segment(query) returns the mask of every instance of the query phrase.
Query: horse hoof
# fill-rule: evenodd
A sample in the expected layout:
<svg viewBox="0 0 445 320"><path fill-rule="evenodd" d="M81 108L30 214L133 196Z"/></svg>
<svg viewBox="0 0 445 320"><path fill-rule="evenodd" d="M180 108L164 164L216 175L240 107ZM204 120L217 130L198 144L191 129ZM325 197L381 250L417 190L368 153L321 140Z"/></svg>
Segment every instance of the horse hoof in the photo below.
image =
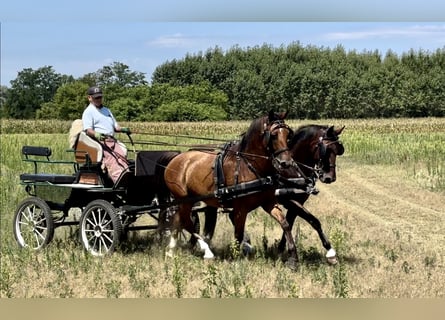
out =
<svg viewBox="0 0 445 320"><path fill-rule="evenodd" d="M335 250L331 248L327 253L326 256L327 260L329 264L334 265L338 263L338 259L337 259Z"/></svg>
<svg viewBox="0 0 445 320"><path fill-rule="evenodd" d="M327 258L328 263L332 265L336 265L338 262L338 261L337 257L329 257L331 258Z"/></svg>
<svg viewBox="0 0 445 320"><path fill-rule="evenodd" d="M254 255L255 253L255 249L251 244L247 242L243 242L241 245L242 252L245 257L249 257Z"/></svg>
<svg viewBox="0 0 445 320"><path fill-rule="evenodd" d="M298 264L298 260L295 258L289 258L286 262L286 266L292 270L294 271L297 270Z"/></svg>
<svg viewBox="0 0 445 320"><path fill-rule="evenodd" d="M209 260L214 259L214 257L213 253L208 254L207 252L203 257L205 260Z"/></svg>

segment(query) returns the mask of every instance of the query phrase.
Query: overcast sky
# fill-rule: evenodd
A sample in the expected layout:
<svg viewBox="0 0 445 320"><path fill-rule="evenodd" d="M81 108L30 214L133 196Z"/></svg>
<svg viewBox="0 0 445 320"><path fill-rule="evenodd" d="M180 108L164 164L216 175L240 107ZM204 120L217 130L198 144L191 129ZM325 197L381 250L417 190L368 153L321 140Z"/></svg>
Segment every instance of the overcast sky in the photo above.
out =
<svg viewBox="0 0 445 320"><path fill-rule="evenodd" d="M127 64L131 70L145 73L149 82L155 68L164 62L182 58L188 53L192 54L205 51L216 46L226 50L236 45L244 48L269 44L277 47L297 42L303 45L330 47L341 45L347 50L366 51L377 50L383 54L390 50L400 54L411 49L433 51L445 47L445 0L425 0L418 4L408 4L404 1L368 1L329 0L293 1L288 0L263 1L256 0L196 1L165 0L157 2L130 0L120 2L79 0L67 3L43 0L37 2L15 0L2 3L0 11L1 31L1 85L10 86L10 81L17 77L18 72L26 68L36 69L45 66L52 66L56 72L77 77L97 70L116 61Z"/></svg>

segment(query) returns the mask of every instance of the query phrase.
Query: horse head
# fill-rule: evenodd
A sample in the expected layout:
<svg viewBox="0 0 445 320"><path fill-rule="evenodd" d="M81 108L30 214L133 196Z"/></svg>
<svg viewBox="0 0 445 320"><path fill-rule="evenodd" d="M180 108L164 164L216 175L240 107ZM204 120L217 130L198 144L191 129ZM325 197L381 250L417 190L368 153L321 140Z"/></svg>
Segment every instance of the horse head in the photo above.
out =
<svg viewBox="0 0 445 320"><path fill-rule="evenodd" d="M344 152L344 148L339 137L344 128L336 129L332 126L310 125L304 125L297 129L290 143L290 147L292 156L295 161L299 166L301 171L306 175L317 173L321 182L326 183L333 183L336 179L336 157L341 156Z"/></svg>
<svg viewBox="0 0 445 320"><path fill-rule="evenodd" d="M284 170L288 170L293 167L294 162L288 146L288 142L293 133L292 129L286 124L284 120L287 115L287 112L276 113L270 110L268 117L263 126L263 144L272 159L272 164L277 172L281 172Z"/></svg>
<svg viewBox="0 0 445 320"><path fill-rule="evenodd" d="M324 133L323 135L318 138L318 142L316 147L318 155L318 164L319 178L321 182L329 184L336 181L336 157L343 155L344 151L344 147L339 139L339 136L342 132L345 127L334 129L334 126L330 126Z"/></svg>

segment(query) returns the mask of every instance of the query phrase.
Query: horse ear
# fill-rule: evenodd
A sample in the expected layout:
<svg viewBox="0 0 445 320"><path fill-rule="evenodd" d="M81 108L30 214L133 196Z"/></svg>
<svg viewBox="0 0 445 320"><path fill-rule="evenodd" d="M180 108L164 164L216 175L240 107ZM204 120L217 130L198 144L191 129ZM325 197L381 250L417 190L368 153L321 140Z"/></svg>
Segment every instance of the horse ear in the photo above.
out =
<svg viewBox="0 0 445 320"><path fill-rule="evenodd" d="M334 126L330 126L327 130L326 135L327 137L331 137L334 136Z"/></svg>
<svg viewBox="0 0 445 320"><path fill-rule="evenodd" d="M346 126L344 126L336 130L335 131L335 135L337 136L341 134L345 127Z"/></svg>
<svg viewBox="0 0 445 320"><path fill-rule="evenodd" d="M270 110L268 116L269 123L270 122L274 121L276 116L275 117L275 112L272 110Z"/></svg>
<svg viewBox="0 0 445 320"><path fill-rule="evenodd" d="M284 120L287 116L289 111L287 109L286 111L281 113L281 119Z"/></svg>

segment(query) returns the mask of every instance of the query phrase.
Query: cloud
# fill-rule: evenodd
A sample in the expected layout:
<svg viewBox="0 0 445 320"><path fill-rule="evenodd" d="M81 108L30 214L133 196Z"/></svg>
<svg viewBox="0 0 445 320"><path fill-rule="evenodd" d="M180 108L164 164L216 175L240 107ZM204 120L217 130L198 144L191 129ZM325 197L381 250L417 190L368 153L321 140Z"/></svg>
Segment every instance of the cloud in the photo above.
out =
<svg viewBox="0 0 445 320"><path fill-rule="evenodd" d="M407 27L395 28L381 28L368 30L344 32L337 32L327 33L324 37L328 40L355 40L378 39L399 38L397 37L412 38L422 38L427 37L432 38L445 39L445 24L443 25L426 25L422 26L416 25Z"/></svg>
<svg viewBox="0 0 445 320"><path fill-rule="evenodd" d="M167 35L163 35L153 40L148 42L149 47L150 46L164 48L186 48L195 46L198 42L196 38L188 37L180 33L175 33L177 34Z"/></svg>

